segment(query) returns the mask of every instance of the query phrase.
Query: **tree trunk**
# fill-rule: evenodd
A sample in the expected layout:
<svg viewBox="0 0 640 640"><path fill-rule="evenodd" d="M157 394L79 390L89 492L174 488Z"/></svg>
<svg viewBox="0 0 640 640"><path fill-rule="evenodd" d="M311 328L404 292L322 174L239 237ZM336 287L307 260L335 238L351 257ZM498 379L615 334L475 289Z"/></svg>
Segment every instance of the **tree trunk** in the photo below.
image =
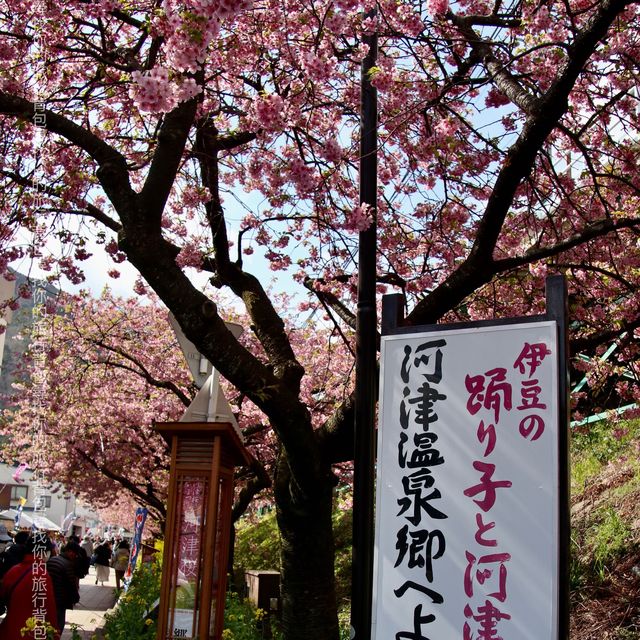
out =
<svg viewBox="0 0 640 640"><path fill-rule="evenodd" d="M293 483L284 455L279 464L276 482L274 483L278 522L281 535L281 582L283 635L285 640L339 640L335 586L334 563L334 546L332 524L332 476L329 468L324 478L319 480L312 495L304 495Z"/></svg>

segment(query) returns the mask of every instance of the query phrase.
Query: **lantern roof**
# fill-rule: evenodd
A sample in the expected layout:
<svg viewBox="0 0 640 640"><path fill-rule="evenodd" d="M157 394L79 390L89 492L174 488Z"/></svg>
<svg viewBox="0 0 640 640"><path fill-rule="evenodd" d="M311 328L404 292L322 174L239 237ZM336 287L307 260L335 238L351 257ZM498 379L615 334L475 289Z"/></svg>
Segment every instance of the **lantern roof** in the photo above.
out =
<svg viewBox="0 0 640 640"><path fill-rule="evenodd" d="M176 436L180 439L189 440L197 439L201 440L204 436L213 438L218 437L222 438L223 447L232 460L235 466L249 466L253 461L253 457L245 447L241 438L235 426L229 422L158 422L154 423L154 428L171 446L173 437Z"/></svg>

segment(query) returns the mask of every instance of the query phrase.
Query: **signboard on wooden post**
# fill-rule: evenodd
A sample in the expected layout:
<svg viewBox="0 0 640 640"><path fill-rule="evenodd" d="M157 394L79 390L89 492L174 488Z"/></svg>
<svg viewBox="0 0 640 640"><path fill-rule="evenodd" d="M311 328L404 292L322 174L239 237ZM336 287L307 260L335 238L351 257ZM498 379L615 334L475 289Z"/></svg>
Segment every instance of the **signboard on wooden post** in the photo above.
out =
<svg viewBox="0 0 640 640"><path fill-rule="evenodd" d="M566 461L561 462L567 417L561 418L558 324L543 317L539 321L492 325L482 324L384 336L382 341L381 394L378 457L373 629L375 640L431 640L439 638L526 640L558 640L565 613L563 609L565 560L560 542L564 534L565 482Z"/></svg>

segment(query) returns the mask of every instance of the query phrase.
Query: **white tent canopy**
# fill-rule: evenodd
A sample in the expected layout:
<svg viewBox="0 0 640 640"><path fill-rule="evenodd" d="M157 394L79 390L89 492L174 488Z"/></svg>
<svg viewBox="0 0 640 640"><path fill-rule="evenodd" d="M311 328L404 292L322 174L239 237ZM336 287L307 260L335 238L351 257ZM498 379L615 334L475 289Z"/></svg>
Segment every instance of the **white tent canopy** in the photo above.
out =
<svg viewBox="0 0 640 640"><path fill-rule="evenodd" d="M35 528L41 530L61 532L61 527L56 524L44 516L28 512L23 511L20 516L18 527L23 527L27 528L33 526L35 521ZM15 523L15 519L18 514L17 510L13 509L8 509L0 512L0 520L9 520Z"/></svg>

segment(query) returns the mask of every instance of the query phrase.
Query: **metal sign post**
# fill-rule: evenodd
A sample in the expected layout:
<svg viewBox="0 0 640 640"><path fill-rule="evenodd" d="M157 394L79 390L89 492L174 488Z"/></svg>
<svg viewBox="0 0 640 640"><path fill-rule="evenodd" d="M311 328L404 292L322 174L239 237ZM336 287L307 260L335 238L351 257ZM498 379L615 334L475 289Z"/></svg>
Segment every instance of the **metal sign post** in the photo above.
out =
<svg viewBox="0 0 640 640"><path fill-rule="evenodd" d="M361 132L360 155L360 204L367 206L372 220L371 225L359 235L358 300L356 324L356 355L353 520L351 626L351 637L357 640L369 640L371 631L372 568L373 556L373 511L374 489L376 377L376 344L377 322L376 300L377 202L377 92L370 80L370 72L375 67L377 58L377 34L366 35L363 41L370 49L362 65L361 74ZM374 9L366 15L371 18L377 15Z"/></svg>

